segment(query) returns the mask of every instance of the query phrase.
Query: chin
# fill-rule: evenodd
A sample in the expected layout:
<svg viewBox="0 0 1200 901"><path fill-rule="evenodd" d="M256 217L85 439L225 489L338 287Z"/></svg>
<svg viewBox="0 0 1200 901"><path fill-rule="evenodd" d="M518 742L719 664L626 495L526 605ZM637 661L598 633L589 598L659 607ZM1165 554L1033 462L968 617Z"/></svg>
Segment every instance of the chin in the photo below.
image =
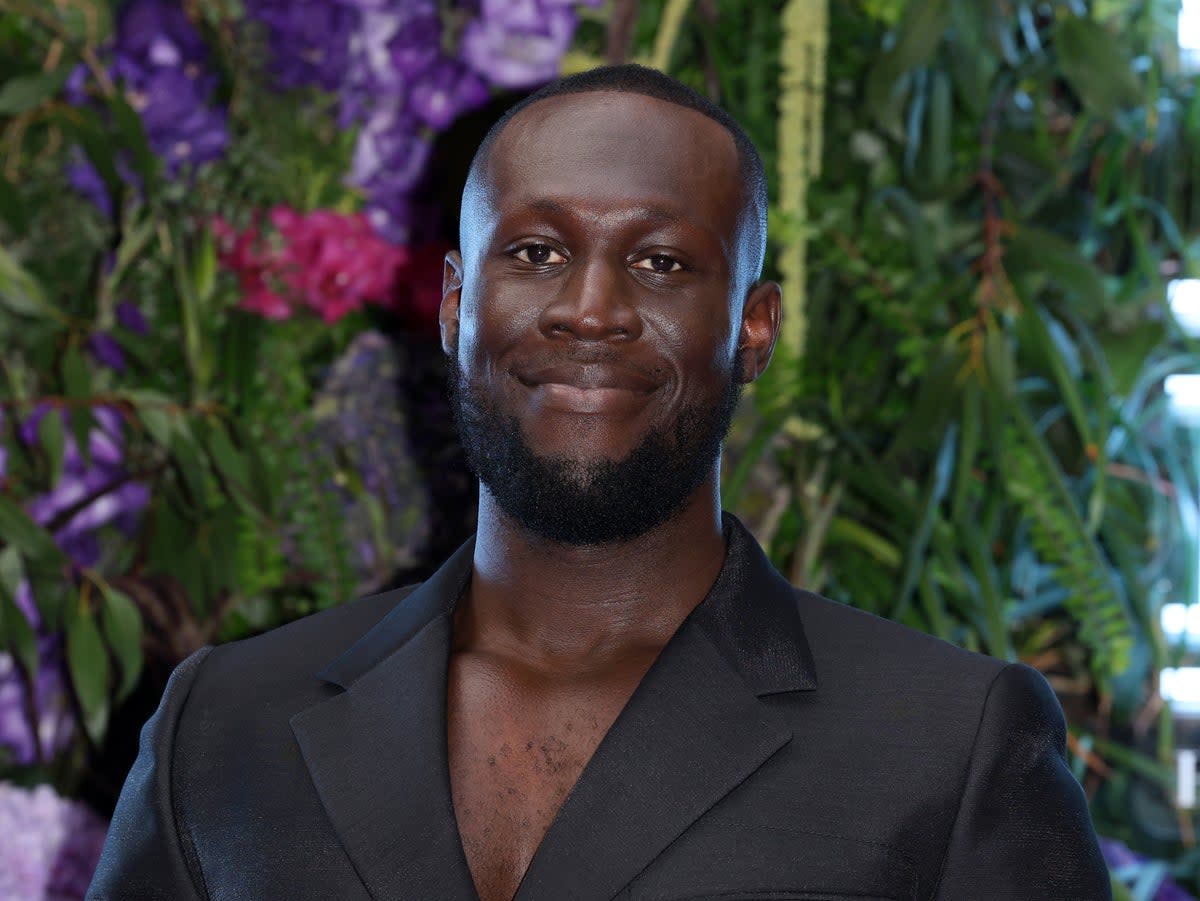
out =
<svg viewBox="0 0 1200 901"><path fill-rule="evenodd" d="M522 436L530 451L540 457L574 465L585 466L606 463L618 463L628 459L635 450L644 443L653 430L648 428L631 431L628 423L592 423L560 425L552 422L545 423L522 424L521 430Z"/></svg>

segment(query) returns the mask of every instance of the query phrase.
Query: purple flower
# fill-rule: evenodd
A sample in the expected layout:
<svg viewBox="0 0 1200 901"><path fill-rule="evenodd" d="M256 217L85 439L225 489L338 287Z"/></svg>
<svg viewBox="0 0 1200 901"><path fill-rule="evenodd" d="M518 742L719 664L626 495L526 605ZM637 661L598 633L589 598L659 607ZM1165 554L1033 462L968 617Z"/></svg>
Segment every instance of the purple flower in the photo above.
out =
<svg viewBox="0 0 1200 901"><path fill-rule="evenodd" d="M107 217L111 218L113 214L112 200L108 188L99 172L81 150L74 147L71 154L73 161L67 166L67 178L72 187L86 199L90 201ZM125 158L119 156L115 161L116 168L121 181L132 186L137 190L141 191L141 180L133 171Z"/></svg>
<svg viewBox="0 0 1200 901"><path fill-rule="evenodd" d="M416 11L389 44L389 48L392 66L403 78L410 79L417 77L430 68L440 55L441 23L435 8L430 5Z"/></svg>
<svg viewBox="0 0 1200 901"><path fill-rule="evenodd" d="M464 31L461 49L462 58L468 65L492 84L506 88L526 88L551 80L557 75L562 57L571 43L577 22L573 7L534 0L483 0L480 17L470 22Z"/></svg>
<svg viewBox="0 0 1200 901"><path fill-rule="evenodd" d="M1121 841L1101 837L1099 844L1106 863L1118 878L1129 878L1120 876L1123 868L1136 868L1150 860L1147 856L1133 851ZM1193 896L1184 890L1172 879L1164 878L1152 897L1152 901L1194 901Z"/></svg>
<svg viewBox="0 0 1200 901"><path fill-rule="evenodd" d="M117 36L116 48L118 57L125 59L135 72L146 66L176 68L191 64L201 65L206 59L206 50L202 40L179 3L174 0L129 0L119 11L115 32Z"/></svg>
<svg viewBox="0 0 1200 901"><path fill-rule="evenodd" d="M13 657L6 652L0 652L0 757L7 756L16 764L27 765L51 759L68 746L74 730L74 721L64 678L61 640L45 632L40 614L36 607L29 582L23 580L18 584L15 597L17 608L37 634L38 663L36 673L24 674L19 670ZM26 677L33 677L32 712L28 707L30 699L26 689Z"/></svg>
<svg viewBox="0 0 1200 901"><path fill-rule="evenodd" d="M360 10L359 24L351 36L347 66L341 89L340 123L344 125L363 121L377 112L398 110L403 107L407 82L403 74L392 62L391 44L407 31L409 23L420 20L425 14L427 4L418 0L386 0L379 3L355 3Z"/></svg>
<svg viewBox="0 0 1200 901"><path fill-rule="evenodd" d="M228 138L225 110L204 105L209 91L201 81L181 68L163 68L147 72L140 87L129 90L129 98L132 106L141 113L151 147L165 161L168 174L173 176L183 164L197 165L217 159L223 154Z"/></svg>
<svg viewBox="0 0 1200 901"><path fill-rule="evenodd" d="M379 232L389 239L407 229L410 224L408 213L412 205L411 193L424 176L432 146L418 122L406 115L384 110L372 116L360 133L354 151L350 181L367 192L367 215L377 229L382 219L388 221L391 229Z"/></svg>
<svg viewBox="0 0 1200 901"><path fill-rule="evenodd" d="M6 756L19 766L48 761L67 747L74 733L74 721L63 673L62 647L60 639L42 634L37 638L38 668L33 677L33 720L36 724L36 741L32 728L26 688L26 674L20 672L11 654L0 651L0 760ZM27 583L22 583L17 595L26 594L22 609L33 607ZM39 620L34 610L31 625Z"/></svg>
<svg viewBox="0 0 1200 901"><path fill-rule="evenodd" d="M66 435L62 476L49 492L32 497L26 504L27 511L37 524L48 526L63 514L88 500L55 530L55 538L62 549L80 566L94 566L99 562L100 550L95 531L110 524L128 534L136 529L142 511L149 502L149 490L145 485L128 479L123 463L123 440L120 417L111 409L100 407L93 409L95 424L88 436L89 463L85 461L70 433ZM66 415L63 411L52 412L44 405L39 405L20 427L21 438L30 446L36 444L38 423L43 415Z"/></svg>
<svg viewBox="0 0 1200 901"><path fill-rule="evenodd" d="M444 129L462 113L485 103L489 95L488 87L480 77L457 61L442 58L431 64L427 71L415 79L409 101L412 112L426 124L437 130Z"/></svg>
<svg viewBox="0 0 1200 901"><path fill-rule="evenodd" d="M350 35L358 24L358 13L350 6L328 0L248 0L245 4L247 16L266 25L272 72L276 86L286 89L314 86L330 91L338 90L347 64Z"/></svg>
<svg viewBox="0 0 1200 901"><path fill-rule="evenodd" d="M48 784L27 789L0 782L0 834L5 838L0 843L0 899L37 899L47 901L76 901L83 898L99 860L107 830L106 822L82 803L60 798Z"/></svg>
<svg viewBox="0 0 1200 901"><path fill-rule="evenodd" d="M122 301L115 309L116 320L124 328L138 335L148 334L149 326L143 314L137 305L129 301Z"/></svg>
<svg viewBox="0 0 1200 901"><path fill-rule="evenodd" d="M65 522L55 524L54 540L77 566L97 566L102 558L98 530L110 525L128 534L134 531L150 498L148 486L130 480L124 466L123 438L119 414L108 408L98 407L93 410L94 425L88 436L89 459L85 461L69 431L65 437L62 477L49 491L28 499L25 509L36 523L48 528L65 514ZM16 598L18 607L38 634L39 665L33 683L33 711L29 711L25 679L10 655L0 653L0 743L17 763L28 764L37 761L39 740L44 758L48 759L63 749L72 735L73 722L63 677L61 639L46 632L28 583L20 583ZM65 416L65 412L40 404L18 429L22 441L31 446L37 443L39 422L46 416ZM31 712L38 742L30 725Z"/></svg>
<svg viewBox="0 0 1200 901"><path fill-rule="evenodd" d="M89 350L98 362L120 373L125 372L126 362L121 347L111 335L105 332L96 332L90 336L87 345Z"/></svg>
<svg viewBox="0 0 1200 901"><path fill-rule="evenodd" d="M359 593L375 589L394 571L415 565L430 536L430 498L414 454L409 408L399 388L415 375L412 357L378 331L360 332L330 369L319 392L315 406L314 448L323 458L345 460L345 466L359 476L363 489L360 494L345 487L358 480L327 483L326 490L340 502L344 529L352 555Z"/></svg>
<svg viewBox="0 0 1200 901"><path fill-rule="evenodd" d="M167 177L174 177L184 168L197 166L221 157L229 140L225 110L211 104L216 79L205 71L206 48L192 23L175 0L130 0L120 9L113 41L107 49L108 72L132 108L140 114L150 147L163 161ZM80 159L69 167L68 176L73 186L109 216L113 213L106 188L91 163L80 155ZM93 102L87 91L87 71L82 65L73 72L64 91L69 102L80 106ZM119 154L114 162L122 180L141 190L126 154Z"/></svg>

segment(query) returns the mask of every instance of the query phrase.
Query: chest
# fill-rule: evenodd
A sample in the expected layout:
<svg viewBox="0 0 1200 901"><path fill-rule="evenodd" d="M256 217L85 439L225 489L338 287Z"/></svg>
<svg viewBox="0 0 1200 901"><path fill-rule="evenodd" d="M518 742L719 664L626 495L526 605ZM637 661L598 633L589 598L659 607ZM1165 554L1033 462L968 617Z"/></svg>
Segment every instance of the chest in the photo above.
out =
<svg viewBox="0 0 1200 901"><path fill-rule="evenodd" d="M447 700L447 743L452 797L459 835L481 901L510 901L536 851L561 806L631 694L637 681L557 685L536 683L467 657L451 659Z"/></svg>

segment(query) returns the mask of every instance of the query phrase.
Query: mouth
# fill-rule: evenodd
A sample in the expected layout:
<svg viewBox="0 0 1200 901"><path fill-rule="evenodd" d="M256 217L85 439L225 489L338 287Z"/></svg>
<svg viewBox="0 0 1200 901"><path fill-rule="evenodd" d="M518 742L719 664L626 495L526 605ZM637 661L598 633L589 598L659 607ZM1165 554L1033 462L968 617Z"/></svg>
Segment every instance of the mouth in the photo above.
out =
<svg viewBox="0 0 1200 901"><path fill-rule="evenodd" d="M629 368L606 363L562 363L526 372L518 371L514 373L519 381L529 387L544 386L557 386L575 389L582 392L600 390L624 391L647 395L661 385L647 376Z"/></svg>
<svg viewBox="0 0 1200 901"><path fill-rule="evenodd" d="M570 413L618 413L638 407L663 384L645 374L624 366L607 363L560 363L533 369L512 371L517 380L532 392L534 399L542 406Z"/></svg>

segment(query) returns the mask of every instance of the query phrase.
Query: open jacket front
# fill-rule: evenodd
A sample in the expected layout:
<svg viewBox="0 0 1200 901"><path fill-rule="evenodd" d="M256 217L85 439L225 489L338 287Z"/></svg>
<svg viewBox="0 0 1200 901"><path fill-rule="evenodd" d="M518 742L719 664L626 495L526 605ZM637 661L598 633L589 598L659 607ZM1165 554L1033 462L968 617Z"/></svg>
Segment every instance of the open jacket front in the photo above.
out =
<svg viewBox="0 0 1200 901"><path fill-rule="evenodd" d="M740 521L726 513L727 556L718 580L660 654L570 792L531 863L514 901L666 901L670 899L1097 900L1111 896L1082 793L1065 766L1063 714L1048 686L1036 671L966 652L919 633L793 588L774 570ZM200 650L177 667L158 711L143 730L140 756L125 786L89 899L297 899L477 901L453 813L446 750L446 682L453 607L471 574L473 541L468 541L426 583L336 607L251 640Z"/></svg>

